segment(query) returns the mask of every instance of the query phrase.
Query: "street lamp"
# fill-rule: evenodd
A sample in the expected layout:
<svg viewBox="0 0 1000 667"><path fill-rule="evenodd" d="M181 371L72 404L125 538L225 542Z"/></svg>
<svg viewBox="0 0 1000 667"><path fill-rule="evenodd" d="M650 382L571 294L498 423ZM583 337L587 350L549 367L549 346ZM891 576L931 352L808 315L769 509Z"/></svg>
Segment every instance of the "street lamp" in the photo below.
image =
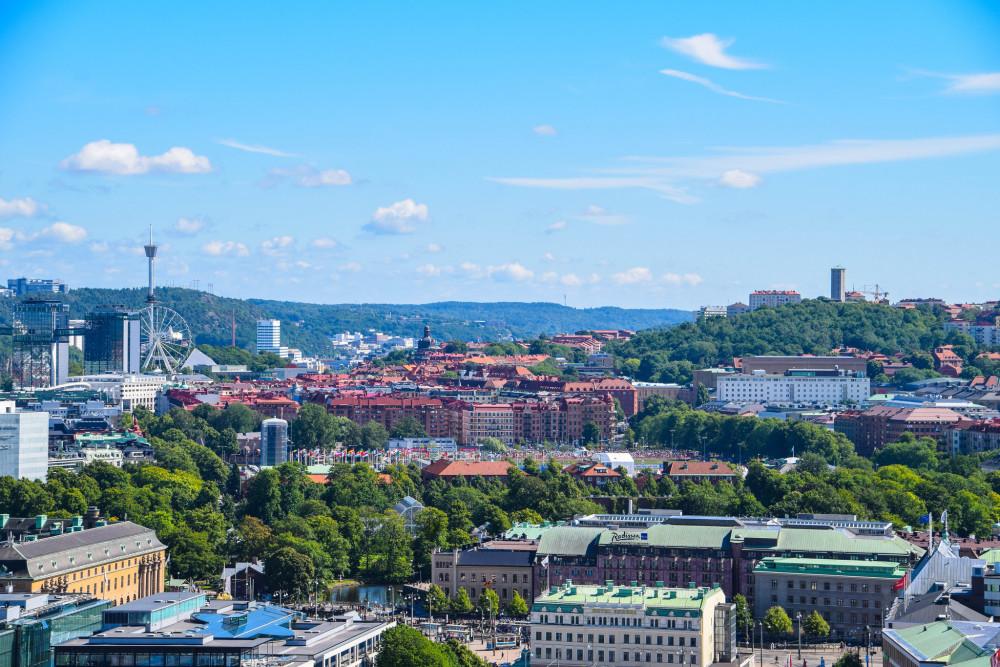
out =
<svg viewBox="0 0 1000 667"><path fill-rule="evenodd" d="M763 620L757 622L760 628L760 646L761 650L760 667L763 667L764 663L764 633Z"/></svg>
<svg viewBox="0 0 1000 667"><path fill-rule="evenodd" d="M799 660L802 656L801 649L802 627L802 615L800 611L796 613L796 618L798 625L798 647L797 651Z"/></svg>

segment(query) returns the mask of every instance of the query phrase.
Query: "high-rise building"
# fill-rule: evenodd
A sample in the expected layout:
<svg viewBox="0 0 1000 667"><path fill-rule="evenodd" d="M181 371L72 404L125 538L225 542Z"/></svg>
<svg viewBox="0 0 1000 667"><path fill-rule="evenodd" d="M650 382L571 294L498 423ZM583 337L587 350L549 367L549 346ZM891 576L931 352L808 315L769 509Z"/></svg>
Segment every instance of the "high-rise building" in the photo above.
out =
<svg viewBox="0 0 1000 667"><path fill-rule="evenodd" d="M831 286L830 299L833 301L842 302L846 302L846 269L840 266L831 268Z"/></svg>
<svg viewBox="0 0 1000 667"><path fill-rule="evenodd" d="M18 412L13 401L0 401L0 476L9 476L16 479L45 480L47 474L48 452L48 430L49 414L45 412Z"/></svg>
<svg viewBox="0 0 1000 667"><path fill-rule="evenodd" d="M262 319L257 321L256 336L256 348L258 353L269 352L283 357L287 356L287 347L281 347L281 324L280 320L274 319Z"/></svg>
<svg viewBox="0 0 1000 667"><path fill-rule="evenodd" d="M15 385L21 388L41 388L64 383L68 377L69 357L69 306L56 299L31 298L15 305L13 312L12 337L12 374Z"/></svg>
<svg viewBox="0 0 1000 667"><path fill-rule="evenodd" d="M288 437L288 422L281 419L272 418L263 421L261 427L261 466L277 466L287 461Z"/></svg>
<svg viewBox="0 0 1000 667"><path fill-rule="evenodd" d="M137 314L128 312L123 306L114 306L107 309L99 310L88 314L85 321L84 366L86 374L125 373L140 373L140 322Z"/></svg>
<svg viewBox="0 0 1000 667"><path fill-rule="evenodd" d="M7 284L8 288L12 291L14 296L21 297L36 294L62 294L68 291L67 286L59 280L55 279L32 279L21 277L23 278L8 279Z"/></svg>

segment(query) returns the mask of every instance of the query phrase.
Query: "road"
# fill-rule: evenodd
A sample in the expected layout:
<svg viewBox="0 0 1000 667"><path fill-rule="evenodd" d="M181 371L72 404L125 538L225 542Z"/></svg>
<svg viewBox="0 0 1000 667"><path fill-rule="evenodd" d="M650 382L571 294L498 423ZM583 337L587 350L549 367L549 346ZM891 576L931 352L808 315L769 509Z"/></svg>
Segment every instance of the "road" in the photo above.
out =
<svg viewBox="0 0 1000 667"><path fill-rule="evenodd" d="M803 645L801 660L797 656L797 650L793 643L786 649L779 648L773 649L766 647L764 651L763 665L760 664L760 648L755 651L757 658L754 662L755 667L785 667L788 663L788 655L792 658L792 667L819 667L822 658L825 667L831 667L842 654L847 651L857 651L857 647L849 647L844 651L837 647L830 646L822 649L814 649ZM873 647L869 667L882 667L882 654L879 648ZM864 647L860 647L862 661L864 661ZM749 649L745 647L740 647L741 654Z"/></svg>

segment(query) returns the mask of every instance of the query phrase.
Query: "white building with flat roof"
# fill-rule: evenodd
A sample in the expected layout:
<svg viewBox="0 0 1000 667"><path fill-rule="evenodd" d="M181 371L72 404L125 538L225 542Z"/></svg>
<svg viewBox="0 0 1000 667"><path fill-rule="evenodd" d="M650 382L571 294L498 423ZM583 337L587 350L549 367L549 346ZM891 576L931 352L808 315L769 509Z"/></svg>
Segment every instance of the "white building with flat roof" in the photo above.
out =
<svg viewBox="0 0 1000 667"><path fill-rule="evenodd" d="M767 374L761 371L756 371L750 374L735 374L718 377L716 400L730 402L793 405L838 405L851 404L858 405L867 401L871 393L870 380L861 373L852 374L838 371L790 370L783 375Z"/></svg>
<svg viewBox="0 0 1000 667"><path fill-rule="evenodd" d="M0 476L9 476L17 479L46 480L48 465L48 435L49 413L40 411L20 412L13 401L0 401Z"/></svg>
<svg viewBox="0 0 1000 667"><path fill-rule="evenodd" d="M288 356L288 348L281 345L281 321L276 319L263 319L257 320L256 327L256 348L258 353L269 352L280 356L284 358Z"/></svg>

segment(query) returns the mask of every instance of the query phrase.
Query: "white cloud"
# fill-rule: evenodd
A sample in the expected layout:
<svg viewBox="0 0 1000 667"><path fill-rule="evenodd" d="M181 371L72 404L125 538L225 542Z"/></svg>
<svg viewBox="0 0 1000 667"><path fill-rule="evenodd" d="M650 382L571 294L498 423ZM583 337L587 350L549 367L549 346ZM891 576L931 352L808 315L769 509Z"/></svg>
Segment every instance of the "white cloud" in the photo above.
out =
<svg viewBox="0 0 1000 667"><path fill-rule="evenodd" d="M610 212L598 205L590 204L581 215L577 216L578 219L601 225L620 225L628 223L628 218L623 215Z"/></svg>
<svg viewBox="0 0 1000 667"><path fill-rule="evenodd" d="M662 281L668 284L675 285L697 286L703 282L703 278L698 273L686 273L682 274L672 273L667 273L662 276Z"/></svg>
<svg viewBox="0 0 1000 667"><path fill-rule="evenodd" d="M744 189L756 187L762 181L761 176L737 169L732 169L724 172L719 179L719 183L727 187L738 189Z"/></svg>
<svg viewBox="0 0 1000 667"><path fill-rule="evenodd" d="M105 253L109 250L110 246L107 242L92 242L89 246L90 251L94 253L100 254Z"/></svg>
<svg viewBox="0 0 1000 667"><path fill-rule="evenodd" d="M416 268L417 273L430 277L437 276L441 275L442 268L430 263L427 263Z"/></svg>
<svg viewBox="0 0 1000 667"><path fill-rule="evenodd" d="M536 135L543 136L554 136L558 133L554 126L546 124L542 124L534 127L533 131Z"/></svg>
<svg viewBox="0 0 1000 667"><path fill-rule="evenodd" d="M287 235L282 235L265 240L261 242L261 251L263 254L273 256L279 254L281 250L290 247L294 242L294 237Z"/></svg>
<svg viewBox="0 0 1000 667"><path fill-rule="evenodd" d="M17 240L18 234L16 231L10 228L0 227L0 250L11 250L14 245L13 241Z"/></svg>
<svg viewBox="0 0 1000 667"><path fill-rule="evenodd" d="M932 137L909 139L887 139L842 140L810 145L766 147L728 147L712 148L709 154L697 157L678 156L668 157L625 157L625 165L597 170L600 175L562 178L508 177L491 179L497 182L515 186L567 190L647 189L680 203L693 203L699 200L688 191L693 183L719 183L727 171L736 170L757 176L769 174L842 166L885 163L951 157L1000 150L1000 133L949 137ZM668 196L668 192L677 193L681 196Z"/></svg>
<svg viewBox="0 0 1000 667"><path fill-rule="evenodd" d="M652 273L647 267L634 267L625 271L613 274L612 281L619 285L626 285L650 282L654 278Z"/></svg>
<svg viewBox="0 0 1000 667"><path fill-rule="evenodd" d="M337 241L331 238L325 237L321 237L313 240L311 244L314 248L323 249L332 249L337 247L338 245Z"/></svg>
<svg viewBox="0 0 1000 667"><path fill-rule="evenodd" d="M977 95L1000 93L1000 72L990 72L955 74L944 73L922 70L908 70L911 74L921 77L927 77L945 80L947 84L941 92L945 94Z"/></svg>
<svg viewBox="0 0 1000 667"><path fill-rule="evenodd" d="M725 50L734 43L734 39L721 39L710 32L683 38L675 38L665 37L660 41L663 47L688 57L702 64L719 68L735 70L762 69L768 65L728 55Z"/></svg>
<svg viewBox="0 0 1000 667"><path fill-rule="evenodd" d="M688 72L672 69L663 69L659 72L664 75L697 84L715 93L745 100L764 102L779 104L785 104L780 100L769 98L748 95L727 89L716 83L708 79Z"/></svg>
<svg viewBox="0 0 1000 667"><path fill-rule="evenodd" d="M543 259L546 261L550 262L554 262L556 259L555 255L551 252L545 252L543 255Z"/></svg>
<svg viewBox="0 0 1000 667"><path fill-rule="evenodd" d="M472 276L477 276L481 273L481 269L479 265L471 262L462 262L459 266L460 270Z"/></svg>
<svg viewBox="0 0 1000 667"><path fill-rule="evenodd" d="M86 229L80 226L60 221L52 224L46 227L39 232L39 237L49 238L62 243L69 243L74 244L83 241L87 235Z"/></svg>
<svg viewBox="0 0 1000 667"><path fill-rule="evenodd" d="M575 287L579 286L583 284L583 280L574 273L569 273L564 275L560 278L560 282L565 286L571 287Z"/></svg>
<svg viewBox="0 0 1000 667"><path fill-rule="evenodd" d="M304 165L291 169L277 168L269 171L263 185L268 186L286 180L300 187L312 188L329 187L337 187L351 185L353 181L351 174L344 169L332 169L320 170L314 167Z"/></svg>
<svg viewBox="0 0 1000 667"><path fill-rule="evenodd" d="M193 174L210 172L212 168L209 158L196 155L191 149L184 147L172 147L163 154L155 156L142 156L134 144L116 143L103 139L86 144L79 152L64 159L60 164L61 169L72 171L93 172L122 175L135 175L156 172Z"/></svg>
<svg viewBox="0 0 1000 667"><path fill-rule="evenodd" d="M298 157L294 154L277 149L257 144L247 144L239 142L233 139L217 139L215 143L238 150L251 153L268 155L278 157Z"/></svg>
<svg viewBox="0 0 1000 667"><path fill-rule="evenodd" d="M0 219L4 218L19 217L33 217L40 213L43 207L30 197L25 198L18 198L7 200L0 198Z"/></svg>
<svg viewBox="0 0 1000 667"><path fill-rule="evenodd" d="M425 246L426 252L433 254L441 252L443 250L442 246L436 243L430 243Z"/></svg>
<svg viewBox="0 0 1000 667"><path fill-rule="evenodd" d="M360 272L363 268L361 264L355 261L351 261L340 265L338 268L341 272L350 272L355 273Z"/></svg>
<svg viewBox="0 0 1000 667"><path fill-rule="evenodd" d="M203 220L199 218L192 218L180 217L176 222L173 229L178 233L189 236L195 235L201 231L204 228L205 224Z"/></svg>
<svg viewBox="0 0 1000 667"><path fill-rule="evenodd" d="M548 233L552 233L565 230L568 226L568 223L564 220L559 220L547 226L546 231Z"/></svg>
<svg viewBox="0 0 1000 667"><path fill-rule="evenodd" d="M517 262L512 262L494 266L489 266L486 271L487 276L496 280L521 282L529 280L534 276L534 272Z"/></svg>
<svg viewBox="0 0 1000 667"><path fill-rule="evenodd" d="M373 213L372 218L363 228L374 234L390 235L408 234L416 231L416 223L426 221L429 216L429 210L426 204L419 204L410 198L393 203L387 207L380 207Z"/></svg>
<svg viewBox="0 0 1000 667"><path fill-rule="evenodd" d="M495 182L514 186L564 190L588 190L629 189L634 188L651 190L660 194L665 198L680 203L687 204L696 203L699 199L691 195L683 188L664 183L662 179L650 178L617 178L601 176L588 176L586 177L550 178L516 177L492 177L488 179Z"/></svg>
<svg viewBox="0 0 1000 667"><path fill-rule="evenodd" d="M202 251L207 254L213 256L220 256L233 255L243 257L250 255L249 248L242 242L213 240L202 245Z"/></svg>

